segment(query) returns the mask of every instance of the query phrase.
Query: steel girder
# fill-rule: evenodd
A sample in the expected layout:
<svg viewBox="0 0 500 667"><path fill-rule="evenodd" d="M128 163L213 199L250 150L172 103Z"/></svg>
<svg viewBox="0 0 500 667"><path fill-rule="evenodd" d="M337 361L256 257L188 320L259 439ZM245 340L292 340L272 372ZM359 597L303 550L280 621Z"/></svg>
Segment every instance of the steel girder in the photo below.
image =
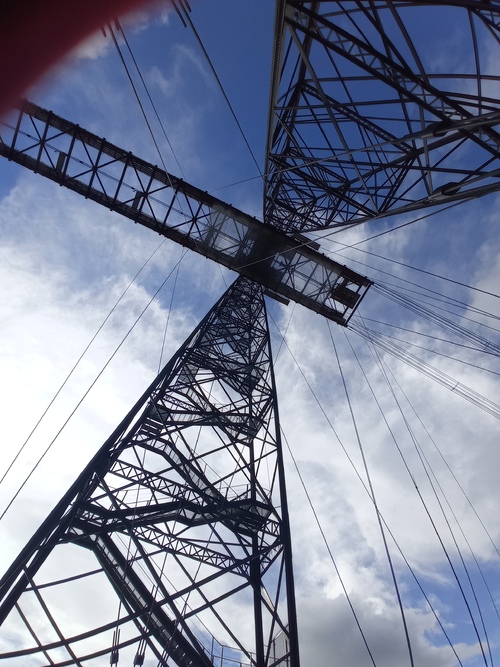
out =
<svg viewBox="0 0 500 667"><path fill-rule="evenodd" d="M484 195L500 189L500 102L498 97L500 44L500 2L471 1L426 2L386 1L277 0L275 44L267 146L265 221L288 233L343 226Z"/></svg>
<svg viewBox="0 0 500 667"><path fill-rule="evenodd" d="M257 667L299 667L290 537L276 395L265 306L261 286L241 276L199 325L122 422L46 520L0 582L0 620L3 638L0 660L24 667L41 659L55 666L84 665L102 654L111 653L111 664L116 664L118 653L133 645L134 664L141 665L146 652L161 664L195 667L250 665ZM104 614L106 587L115 592L122 606L111 605Z"/></svg>
<svg viewBox="0 0 500 667"><path fill-rule="evenodd" d="M293 300L338 323L346 324L372 282L346 267L317 252L315 244L301 235L287 235L197 188L70 122L31 103L26 103L13 126L5 122L0 125L0 154L150 229L232 269L266 287L269 294L286 301Z"/></svg>

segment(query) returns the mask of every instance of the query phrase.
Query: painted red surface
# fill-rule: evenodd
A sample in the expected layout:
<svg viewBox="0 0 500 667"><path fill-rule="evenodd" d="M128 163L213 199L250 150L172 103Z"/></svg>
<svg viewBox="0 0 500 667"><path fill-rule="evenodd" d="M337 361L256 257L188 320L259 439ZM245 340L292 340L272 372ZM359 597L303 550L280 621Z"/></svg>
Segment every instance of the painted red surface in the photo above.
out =
<svg viewBox="0 0 500 667"><path fill-rule="evenodd" d="M0 9L0 115L12 108L23 96L27 88L62 57L87 37L114 18L151 3L151 0L1 0Z"/></svg>

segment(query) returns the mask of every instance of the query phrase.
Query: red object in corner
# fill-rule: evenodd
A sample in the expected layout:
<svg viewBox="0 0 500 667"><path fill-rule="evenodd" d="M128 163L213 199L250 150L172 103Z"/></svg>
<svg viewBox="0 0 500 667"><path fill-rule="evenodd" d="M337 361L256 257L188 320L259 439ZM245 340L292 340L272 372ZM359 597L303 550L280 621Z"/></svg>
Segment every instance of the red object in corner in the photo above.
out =
<svg viewBox="0 0 500 667"><path fill-rule="evenodd" d="M151 4L150 0L4 0L0 5L0 115L4 114L17 104L27 89L46 71L74 47L111 20L143 5Z"/></svg>

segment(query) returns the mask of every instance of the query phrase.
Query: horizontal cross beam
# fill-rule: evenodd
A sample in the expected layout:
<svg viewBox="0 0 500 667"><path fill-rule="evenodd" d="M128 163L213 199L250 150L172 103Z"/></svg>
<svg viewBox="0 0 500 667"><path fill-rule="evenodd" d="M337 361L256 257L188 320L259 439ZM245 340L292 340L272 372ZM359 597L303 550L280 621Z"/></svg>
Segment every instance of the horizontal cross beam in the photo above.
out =
<svg viewBox="0 0 500 667"><path fill-rule="evenodd" d="M154 165L145 161L47 110L26 101L15 124L2 123L0 127L0 155L25 167L179 243L263 285L270 295L286 302L292 300L344 326L371 284L370 280L318 252L309 238L285 234Z"/></svg>

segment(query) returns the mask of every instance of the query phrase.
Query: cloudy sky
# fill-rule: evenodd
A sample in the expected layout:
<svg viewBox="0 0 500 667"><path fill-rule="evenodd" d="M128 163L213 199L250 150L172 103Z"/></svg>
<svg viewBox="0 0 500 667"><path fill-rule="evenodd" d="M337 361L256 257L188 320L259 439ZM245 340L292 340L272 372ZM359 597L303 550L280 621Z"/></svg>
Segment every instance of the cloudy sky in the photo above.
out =
<svg viewBox="0 0 500 667"><path fill-rule="evenodd" d="M365 242L400 221L382 221L324 239L322 249L377 282L365 299L351 330L344 331L298 306L269 303L288 481L302 657L305 667L330 663L363 667L372 663L352 612L353 608L377 666L411 665L394 587L369 487L373 487L406 614L415 663L442 666L491 664L500 661L498 481L498 375L500 368L494 347L479 352L472 333L498 345L499 277L498 197L494 196L422 219L412 225ZM0 485L0 566L4 569L158 371L235 276L219 267L15 165L0 162L1 403L3 442L0 452L0 471L3 475L21 448L25 447ZM168 136L145 104L164 160L173 173L258 217L262 206L262 180L197 42L173 13L162 11L151 17L141 14L122 22ZM108 31L93 37L29 93L32 100L156 164L159 158ZM273 25L272 3L194 0L192 17L257 160L263 168ZM459 338L433 321L390 301L382 289L395 290L469 330L472 336ZM358 333L365 327L385 334L385 340L419 359L413 367L366 342ZM167 283L131 331L132 326L168 275ZM18 489L49 445L50 449L19 494ZM426 363L440 383L419 372ZM483 655L467 606L471 611L483 648ZM454 645L451 649L437 617Z"/></svg>

